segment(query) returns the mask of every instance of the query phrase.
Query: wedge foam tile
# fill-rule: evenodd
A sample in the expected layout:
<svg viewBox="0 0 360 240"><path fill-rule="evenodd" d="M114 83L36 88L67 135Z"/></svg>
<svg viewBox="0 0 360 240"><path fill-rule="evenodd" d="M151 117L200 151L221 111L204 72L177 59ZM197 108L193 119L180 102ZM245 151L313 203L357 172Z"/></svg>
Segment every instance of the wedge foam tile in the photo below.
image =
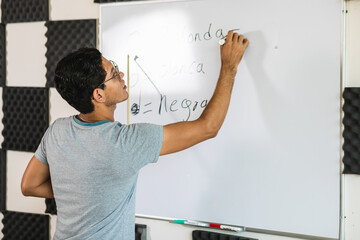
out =
<svg viewBox="0 0 360 240"><path fill-rule="evenodd" d="M6 210L6 151L1 149L0 150L0 211L2 211Z"/></svg>
<svg viewBox="0 0 360 240"><path fill-rule="evenodd" d="M49 88L40 88L6 87L3 90L3 110L4 116L2 121L5 129L2 132L4 139L1 147L6 150L15 150L20 151L35 152L42 138L42 137L49 125Z"/></svg>
<svg viewBox="0 0 360 240"><path fill-rule="evenodd" d="M50 240L49 225L49 220L50 220L48 215L32 214L7 211L3 212L4 217L2 221L4 228L3 226L2 232L4 236L3 240Z"/></svg>
<svg viewBox="0 0 360 240"><path fill-rule="evenodd" d="M239 236L235 236L226 234L219 233L206 231L200 230L196 230L192 232L192 239L195 240L257 240L257 239Z"/></svg>
<svg viewBox="0 0 360 240"><path fill-rule="evenodd" d="M45 213L48 213L52 215L57 215L57 209L56 202L54 198L50 199L45 199L46 209Z"/></svg>
<svg viewBox="0 0 360 240"><path fill-rule="evenodd" d="M343 160L344 166L344 173L360 174L360 88L345 88L343 95L344 101L343 109L344 113L344 117L343 122L344 126L344 130L343 134L344 140L343 148L344 152L344 156Z"/></svg>
<svg viewBox="0 0 360 240"><path fill-rule="evenodd" d="M2 16L2 23L11 23L24 22L43 21L47 21L49 18L49 5L48 0L1 0Z"/></svg>
<svg viewBox="0 0 360 240"><path fill-rule="evenodd" d="M135 240L146 240L146 236L147 226L143 224L135 224Z"/></svg>
<svg viewBox="0 0 360 240"><path fill-rule="evenodd" d="M48 29L46 34L47 40L46 46L47 50L46 54L47 60L46 66L47 70L46 76L47 80L46 87L54 87L54 74L57 63L65 56L69 53L78 49L82 47L91 47L96 48L97 36L97 27L95 18L89 20L53 21L46 22L46 25Z"/></svg>

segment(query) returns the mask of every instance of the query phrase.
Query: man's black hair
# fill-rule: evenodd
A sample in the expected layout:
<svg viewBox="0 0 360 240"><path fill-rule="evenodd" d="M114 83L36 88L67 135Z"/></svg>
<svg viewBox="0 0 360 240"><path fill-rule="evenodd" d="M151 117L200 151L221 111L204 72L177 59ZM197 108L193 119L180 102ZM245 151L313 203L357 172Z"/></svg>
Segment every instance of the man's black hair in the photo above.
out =
<svg viewBox="0 0 360 240"><path fill-rule="evenodd" d="M102 55L96 48L82 48L65 56L57 65L55 72L55 76L54 80L56 89L65 100L78 111L84 114L94 111L94 104L91 102L93 90L105 80L106 74L102 64ZM104 89L104 83L100 88Z"/></svg>

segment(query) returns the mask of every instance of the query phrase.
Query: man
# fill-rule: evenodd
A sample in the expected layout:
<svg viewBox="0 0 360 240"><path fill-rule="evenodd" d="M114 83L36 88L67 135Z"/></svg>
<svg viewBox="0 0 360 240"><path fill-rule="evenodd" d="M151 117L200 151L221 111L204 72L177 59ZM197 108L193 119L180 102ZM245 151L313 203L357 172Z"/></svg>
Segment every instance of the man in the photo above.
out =
<svg viewBox="0 0 360 240"><path fill-rule="evenodd" d="M134 124L127 126L114 121L114 112L118 103L127 99L128 95L122 73L114 62L106 60L97 49L81 49L67 56L59 62L55 71L55 82L57 90L68 103L81 113L76 116L58 119L49 127L23 175L21 188L24 195L48 198L56 197L58 216L54 239L134 239L135 191L139 170L148 163L156 162L159 156L183 150L205 140L216 136L225 118L229 104L232 88L238 65L249 43L243 36L229 31L225 44L220 47L222 65L218 82L212 98L200 117L196 121L182 122L161 126L150 124Z"/></svg>

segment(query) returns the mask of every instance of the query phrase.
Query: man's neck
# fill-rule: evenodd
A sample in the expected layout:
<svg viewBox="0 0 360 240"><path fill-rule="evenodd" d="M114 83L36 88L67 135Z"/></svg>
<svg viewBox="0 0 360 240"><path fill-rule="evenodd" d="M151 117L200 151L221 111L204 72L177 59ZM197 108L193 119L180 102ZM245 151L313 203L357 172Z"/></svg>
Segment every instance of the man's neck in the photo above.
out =
<svg viewBox="0 0 360 240"><path fill-rule="evenodd" d="M78 119L84 122L88 122L89 123L94 122L105 121L106 120L114 122L114 114L115 108L106 108L104 109L95 109L93 112L85 114L81 113L77 116Z"/></svg>

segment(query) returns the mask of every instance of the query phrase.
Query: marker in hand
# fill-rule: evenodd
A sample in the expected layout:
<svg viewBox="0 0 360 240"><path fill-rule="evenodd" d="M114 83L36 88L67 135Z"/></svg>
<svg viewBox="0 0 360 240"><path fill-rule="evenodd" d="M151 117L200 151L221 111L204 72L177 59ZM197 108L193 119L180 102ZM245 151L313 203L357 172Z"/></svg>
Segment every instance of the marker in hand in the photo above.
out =
<svg viewBox="0 0 360 240"><path fill-rule="evenodd" d="M220 45L224 45L225 44L227 35L226 36L220 39L219 42ZM231 29L233 30L229 30L232 31L238 31L241 29Z"/></svg>

